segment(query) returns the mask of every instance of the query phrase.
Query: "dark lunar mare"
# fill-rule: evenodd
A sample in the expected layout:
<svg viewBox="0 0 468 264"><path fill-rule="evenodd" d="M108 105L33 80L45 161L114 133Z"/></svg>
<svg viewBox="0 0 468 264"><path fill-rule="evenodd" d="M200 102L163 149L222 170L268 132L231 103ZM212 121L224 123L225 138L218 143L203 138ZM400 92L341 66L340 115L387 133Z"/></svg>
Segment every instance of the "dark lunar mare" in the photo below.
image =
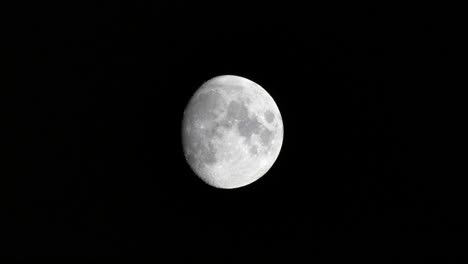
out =
<svg viewBox="0 0 468 264"><path fill-rule="evenodd" d="M247 143L251 141L250 140L252 134L260 134L261 141L265 146L269 147L273 138L274 133L265 127L254 117L252 118L248 116L249 112L248 108L245 104L245 100L241 100L241 102L237 101L231 101L228 107L227 113L225 119L221 121L221 124L226 127L230 128L234 125L234 121L238 121L238 130L240 135L245 138ZM257 148L252 146L250 150L252 154L257 154Z"/></svg>
<svg viewBox="0 0 468 264"><path fill-rule="evenodd" d="M269 147L271 145L271 141L272 141L274 135L273 132L265 128L262 132L260 136L261 140L263 144Z"/></svg>
<svg viewBox="0 0 468 264"><path fill-rule="evenodd" d="M264 114L265 116L265 120L269 123L273 122L274 118L274 116L273 112L269 111L271 110L266 110Z"/></svg>
<svg viewBox="0 0 468 264"><path fill-rule="evenodd" d="M249 150L249 151L252 155L256 155L258 152L257 147L255 146L251 146Z"/></svg>

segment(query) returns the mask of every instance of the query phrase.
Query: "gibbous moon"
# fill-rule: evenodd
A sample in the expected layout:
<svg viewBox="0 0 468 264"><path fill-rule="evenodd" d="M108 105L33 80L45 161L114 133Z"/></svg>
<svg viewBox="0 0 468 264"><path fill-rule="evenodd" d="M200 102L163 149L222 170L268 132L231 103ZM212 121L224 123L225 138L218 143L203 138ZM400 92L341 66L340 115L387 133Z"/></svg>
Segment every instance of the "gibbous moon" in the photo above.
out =
<svg viewBox="0 0 468 264"><path fill-rule="evenodd" d="M216 188L231 189L245 186L259 179L271 168L279 155L283 140L283 124L279 109L271 96L259 85L245 78L232 75L223 75L211 79L204 83L195 93L190 100L185 110L182 125L182 136L184 155L192 170L206 183Z"/></svg>

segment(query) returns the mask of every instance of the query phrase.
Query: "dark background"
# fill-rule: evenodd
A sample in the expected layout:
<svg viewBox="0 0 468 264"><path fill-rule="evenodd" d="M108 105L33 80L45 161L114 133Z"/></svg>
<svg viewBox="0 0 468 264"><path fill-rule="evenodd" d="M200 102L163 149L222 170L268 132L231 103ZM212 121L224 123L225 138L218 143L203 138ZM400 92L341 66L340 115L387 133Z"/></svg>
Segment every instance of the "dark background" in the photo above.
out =
<svg viewBox="0 0 468 264"><path fill-rule="evenodd" d="M438 174L438 166L431 153L437 146L433 136L437 89L443 82L442 69L450 50L441 16L420 9L365 7L274 7L196 6L176 2L170 4L130 1L98 6L82 4L23 6L16 22L16 88L6 95L6 161L4 179L13 179L14 188L6 188L7 214L12 226L5 254L23 257L38 255L109 255L150 256L156 259L166 255L176 258L222 253L227 259L242 260L247 255L266 257L325 259L332 262L339 259L366 258L382 260L417 259L456 255L457 244L451 245L464 231L456 202L459 198L444 174ZM209 78L224 74L240 75L260 84L273 96L282 114L285 132L281 153L271 170L261 179L245 188L221 190L207 186L192 173L181 151L180 128L184 107L196 89Z"/></svg>

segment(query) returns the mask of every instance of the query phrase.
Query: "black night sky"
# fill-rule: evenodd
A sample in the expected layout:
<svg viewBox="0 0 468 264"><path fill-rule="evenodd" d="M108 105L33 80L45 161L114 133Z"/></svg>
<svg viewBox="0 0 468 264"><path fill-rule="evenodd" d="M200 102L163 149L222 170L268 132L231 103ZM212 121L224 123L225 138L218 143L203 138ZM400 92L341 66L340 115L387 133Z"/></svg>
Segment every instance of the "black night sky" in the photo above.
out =
<svg viewBox="0 0 468 264"><path fill-rule="evenodd" d="M436 143L429 144L433 91L443 79L434 68L443 65L450 50L443 42L445 31L437 16L409 10L372 7L271 7L202 7L180 3L160 4L156 1L115 1L107 5L72 4L23 6L16 23L16 88L6 93L4 150L8 151L2 177L15 188L6 187L7 220L12 227L5 238L11 241L4 254L24 258L30 256L115 256L148 257L152 260L200 257L205 260L221 254L221 260L241 262L248 258L323 261L353 260L396 261L406 258L417 260L439 256L454 256L457 246L442 242L455 240L463 230L454 201L458 199L447 181L441 181L431 155ZM222 190L209 187L192 173L183 156L180 133L183 110L194 91L206 80L222 74L240 75L263 86L276 101L284 121L284 141L280 155L271 170L256 183L234 190Z"/></svg>

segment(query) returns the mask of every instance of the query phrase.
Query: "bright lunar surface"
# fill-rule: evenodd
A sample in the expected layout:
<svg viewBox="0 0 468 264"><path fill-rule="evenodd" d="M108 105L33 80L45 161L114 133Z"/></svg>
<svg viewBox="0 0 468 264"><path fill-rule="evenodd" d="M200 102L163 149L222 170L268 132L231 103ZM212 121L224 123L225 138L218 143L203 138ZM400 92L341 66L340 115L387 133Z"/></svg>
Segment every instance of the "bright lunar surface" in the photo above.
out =
<svg viewBox="0 0 468 264"><path fill-rule="evenodd" d="M272 166L278 157L283 141L283 127L282 118L278 108L272 97L259 85L245 78L231 75L226 75L213 78L204 83L195 93L186 107L182 124L182 135L184 154L192 170L206 183L217 188L229 189L241 187L250 184L264 175Z"/></svg>

